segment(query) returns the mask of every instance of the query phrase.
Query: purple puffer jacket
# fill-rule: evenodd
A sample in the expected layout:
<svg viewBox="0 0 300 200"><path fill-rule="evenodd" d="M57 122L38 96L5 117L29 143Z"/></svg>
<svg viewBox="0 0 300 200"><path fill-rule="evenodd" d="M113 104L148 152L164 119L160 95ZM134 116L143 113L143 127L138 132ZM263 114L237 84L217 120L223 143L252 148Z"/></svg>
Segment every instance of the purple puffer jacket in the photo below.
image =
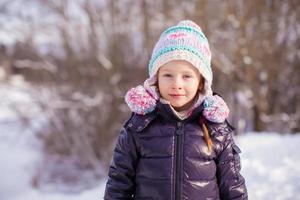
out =
<svg viewBox="0 0 300 200"><path fill-rule="evenodd" d="M104 199L107 200L125 200L130 199L143 200L215 200L219 199L226 200L235 200L248 199L247 192L244 179L239 172L241 168L239 155L240 150L233 140L232 133L233 129L226 120L224 123L216 123L208 122L208 127L213 144L213 150L210 154L204 139L202 130L198 122L201 115L202 105L195 109L191 116L187 119L182 121L178 120L168 105L158 103L156 110L146 115L139 115L135 114L128 120L120 134L115 148L113 158L109 170Z"/></svg>

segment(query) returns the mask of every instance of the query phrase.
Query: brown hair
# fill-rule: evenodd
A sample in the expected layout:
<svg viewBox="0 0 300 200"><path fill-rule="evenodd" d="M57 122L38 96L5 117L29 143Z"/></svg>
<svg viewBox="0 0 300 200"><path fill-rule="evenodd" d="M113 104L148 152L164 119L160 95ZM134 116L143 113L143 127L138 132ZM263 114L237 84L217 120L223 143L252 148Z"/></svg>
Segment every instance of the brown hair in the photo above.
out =
<svg viewBox="0 0 300 200"><path fill-rule="evenodd" d="M201 115L199 122L201 126L202 130L204 134L204 139L207 145L209 152L213 151L212 150L212 148L213 144L208 130L205 122L206 121L204 117L202 116Z"/></svg>
<svg viewBox="0 0 300 200"><path fill-rule="evenodd" d="M212 150L212 141L210 137L210 135L205 122L206 120L202 117L204 116L202 116L199 121L200 124L203 132L204 134L204 138L208 148L209 152L213 151ZM199 90L199 93L202 93L204 89L205 81L204 77L200 74Z"/></svg>
<svg viewBox="0 0 300 200"><path fill-rule="evenodd" d="M200 74L200 79L198 89L200 94L201 93L202 93L204 89L205 80L203 76Z"/></svg>

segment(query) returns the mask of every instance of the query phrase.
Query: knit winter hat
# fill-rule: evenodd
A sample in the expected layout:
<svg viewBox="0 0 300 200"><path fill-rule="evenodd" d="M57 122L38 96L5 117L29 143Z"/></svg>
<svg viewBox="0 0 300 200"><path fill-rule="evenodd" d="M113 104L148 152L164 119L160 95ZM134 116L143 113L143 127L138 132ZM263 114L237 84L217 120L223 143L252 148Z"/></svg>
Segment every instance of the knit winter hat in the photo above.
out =
<svg viewBox="0 0 300 200"><path fill-rule="evenodd" d="M222 98L216 95L213 95L211 87L213 77L211 67L211 54L208 42L200 27L195 23L189 20L180 21L176 26L173 26L165 30L161 35L153 50L151 58L148 66L149 72L149 78L145 80L144 84L130 89L125 96L125 100L131 111L138 114L144 115L151 112L155 109L157 102L160 98L160 94L156 85L157 81L157 73L160 67L169 62L175 60L183 60L188 62L198 69L200 73L205 79L204 88L202 92L198 94L197 100L194 104L187 112L190 113L198 106L204 102L204 106L203 115L210 121L219 123L224 121L228 116L229 110L226 104Z"/></svg>
<svg viewBox="0 0 300 200"><path fill-rule="evenodd" d="M165 30L161 35L153 50L149 65L149 79L153 79L153 78L157 73L159 68L163 65L173 60L184 60L190 63L198 69L200 73L205 79L210 88L211 86L213 77L211 67L211 53L207 39L198 25L192 21L188 20L184 20L179 22L176 26L173 26Z"/></svg>

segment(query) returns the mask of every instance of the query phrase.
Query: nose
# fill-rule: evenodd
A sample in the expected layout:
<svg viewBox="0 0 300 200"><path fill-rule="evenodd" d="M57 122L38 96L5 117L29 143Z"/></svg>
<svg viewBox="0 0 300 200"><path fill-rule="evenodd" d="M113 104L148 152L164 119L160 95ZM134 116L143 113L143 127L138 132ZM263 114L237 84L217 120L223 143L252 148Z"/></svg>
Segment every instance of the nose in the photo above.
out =
<svg viewBox="0 0 300 200"><path fill-rule="evenodd" d="M183 89L182 88L182 81L179 77L175 77L173 81L172 88L172 89L177 90Z"/></svg>

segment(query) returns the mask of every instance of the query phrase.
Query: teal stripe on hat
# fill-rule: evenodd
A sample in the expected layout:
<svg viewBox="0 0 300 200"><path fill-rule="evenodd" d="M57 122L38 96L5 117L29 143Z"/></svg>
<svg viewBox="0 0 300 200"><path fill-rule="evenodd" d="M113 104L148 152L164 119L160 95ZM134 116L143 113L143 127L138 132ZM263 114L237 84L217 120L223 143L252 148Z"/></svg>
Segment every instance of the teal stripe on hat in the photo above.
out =
<svg viewBox="0 0 300 200"><path fill-rule="evenodd" d="M203 62L210 73L212 76L212 73L211 68L209 63L205 58L202 53L199 53L199 51L197 49L189 47L190 46L171 46L173 47L168 47L163 49L157 53L155 55L151 60L149 64L149 76L154 64L160 56L161 56L166 53L177 50L185 50L190 52L197 56L197 57L201 59L202 63Z"/></svg>

